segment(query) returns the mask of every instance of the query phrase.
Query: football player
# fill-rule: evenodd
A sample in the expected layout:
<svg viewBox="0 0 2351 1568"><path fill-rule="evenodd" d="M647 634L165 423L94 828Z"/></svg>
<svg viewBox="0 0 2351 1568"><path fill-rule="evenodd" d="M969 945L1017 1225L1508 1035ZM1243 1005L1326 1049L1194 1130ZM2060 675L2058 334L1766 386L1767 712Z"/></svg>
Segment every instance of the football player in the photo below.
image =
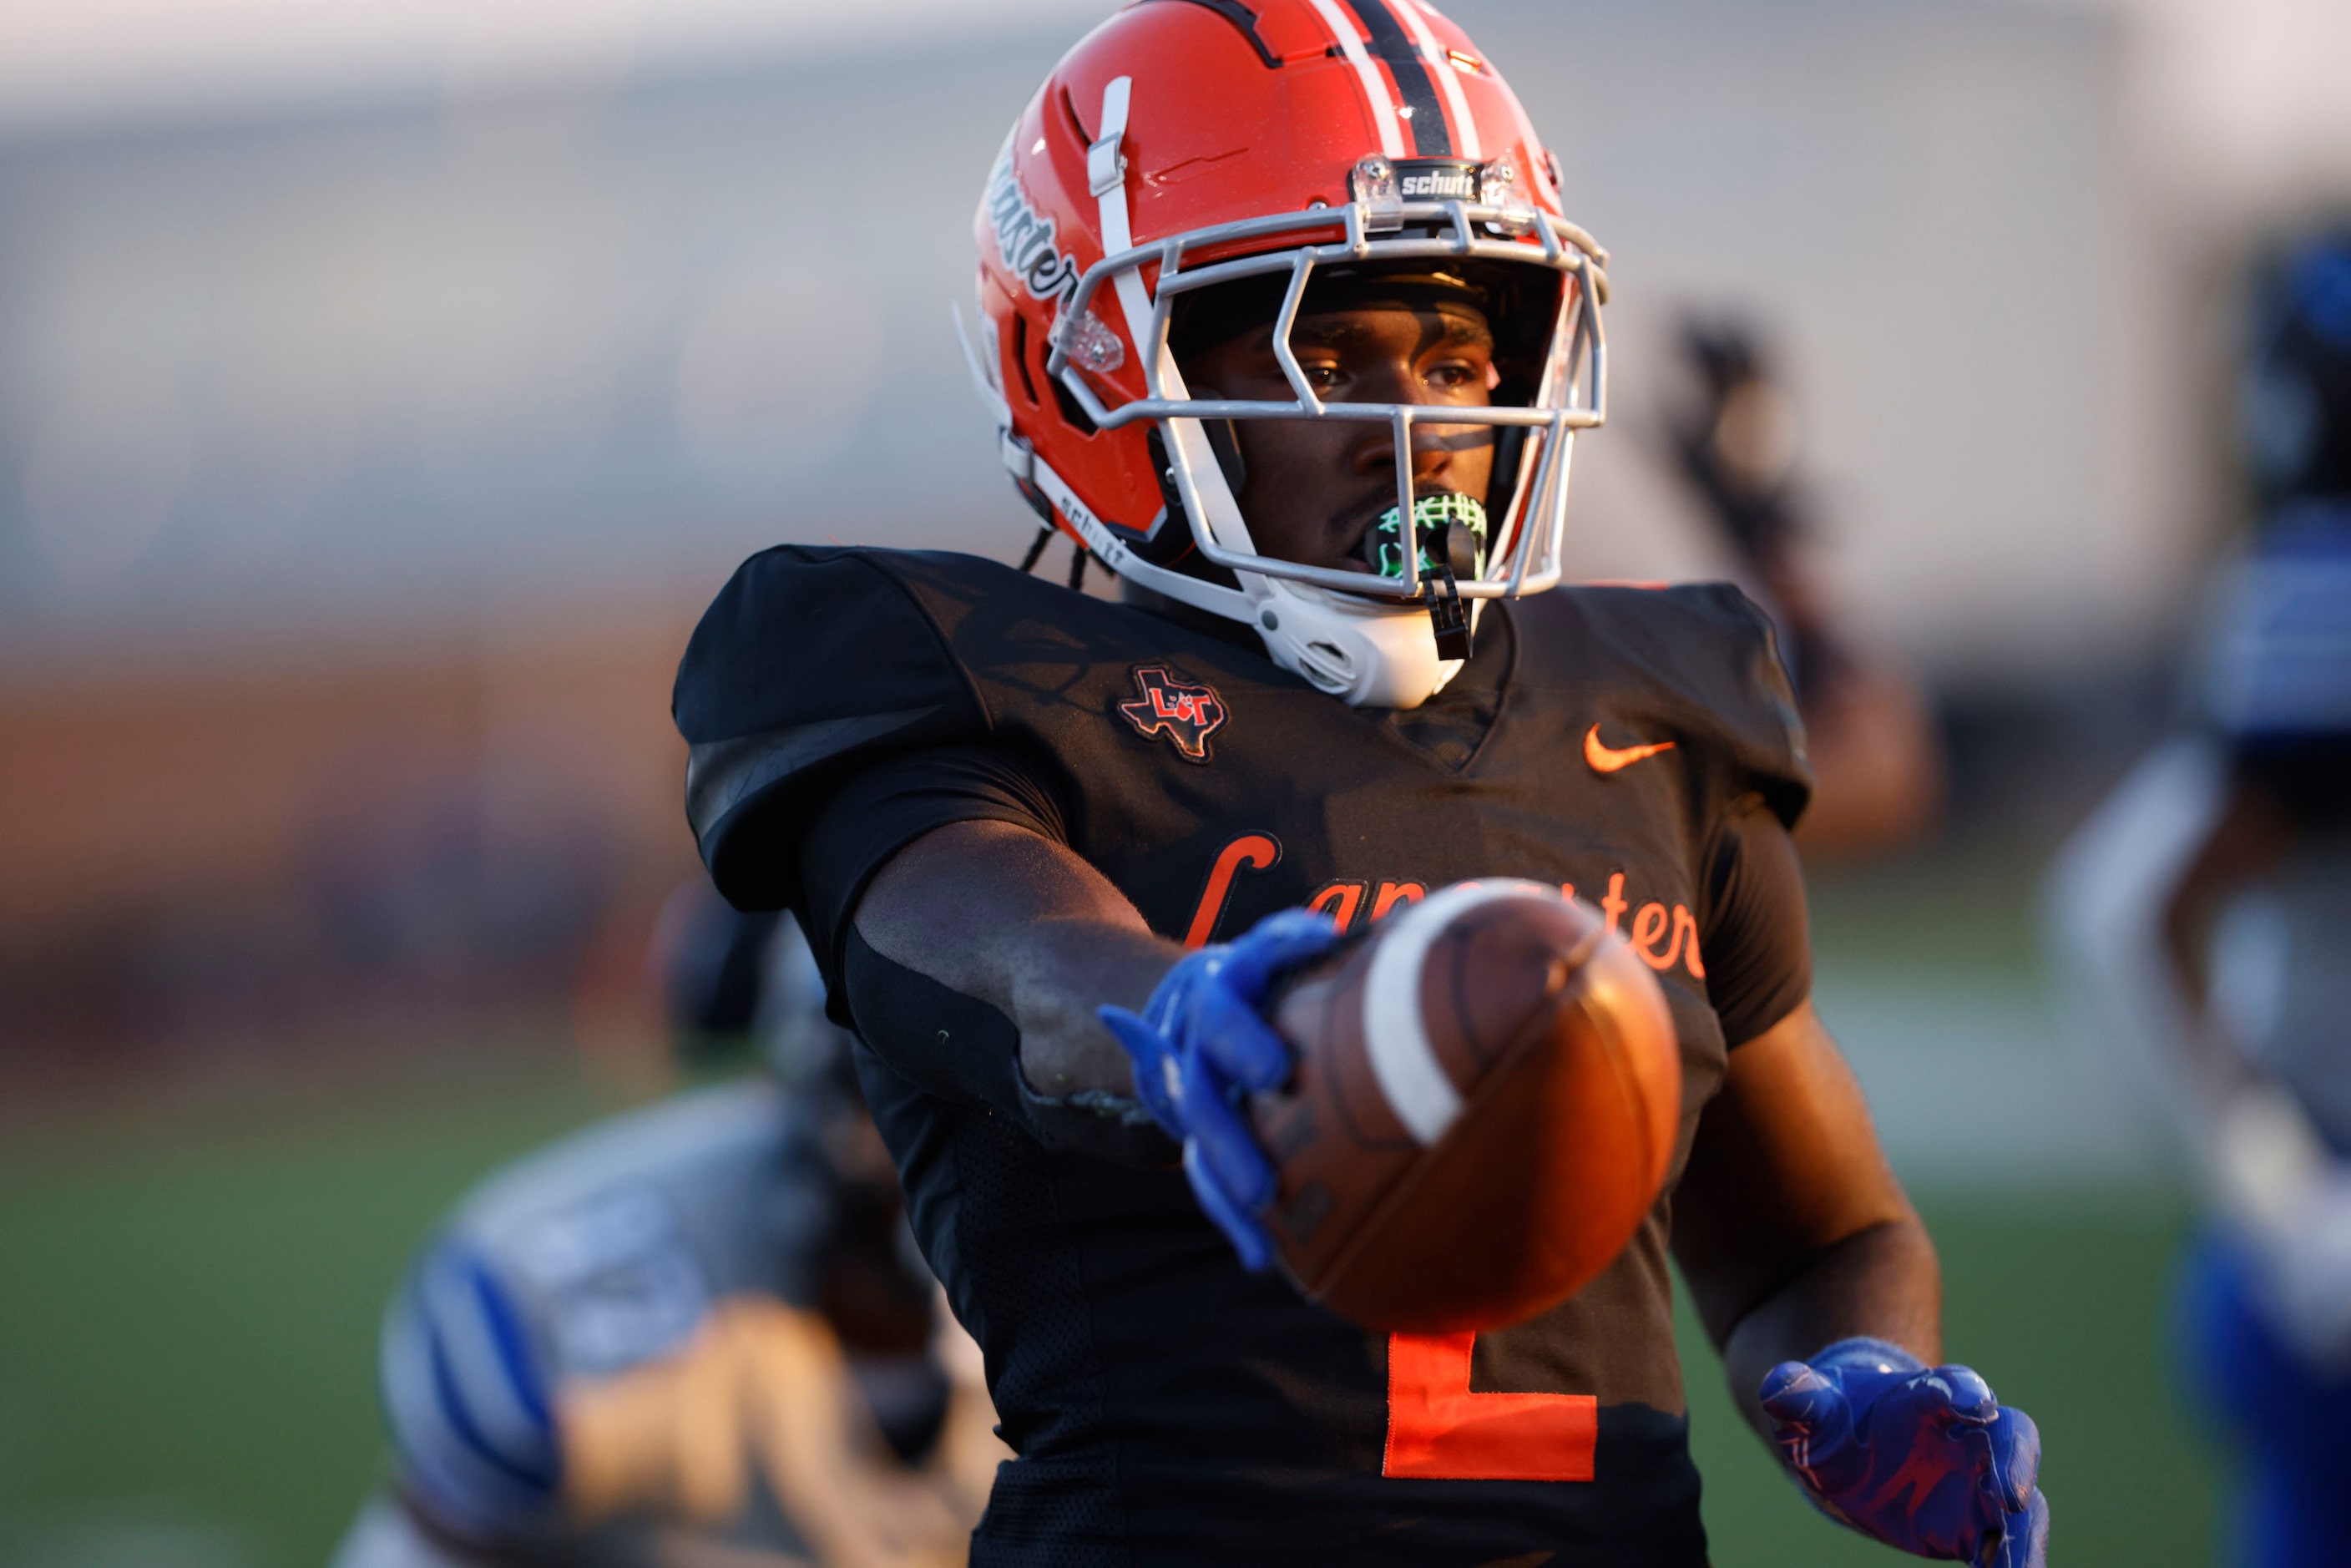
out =
<svg viewBox="0 0 2351 1568"><path fill-rule="evenodd" d="M1867 654L1836 621L1826 585L1807 553L1813 519L1793 467L1796 444L1792 400L1756 335L1733 319L1691 319L1684 321L1680 346L1694 385L1670 418L1671 458L1736 556L1772 620L1803 722L1816 788L1795 836L1807 858L1860 855L1891 850L1917 837L1936 819L1944 795L1941 749L1924 695L1896 666Z"/></svg>
<svg viewBox="0 0 2351 1568"><path fill-rule="evenodd" d="M725 1551L727 1563L908 1568L959 1563L1001 1447L993 1437L974 1345L934 1304L938 1290L912 1247L890 1162L858 1100L844 1036L822 1017L822 992L806 945L790 922L713 918L686 899L665 924L695 925L668 974L688 1032L755 1022L775 1071L612 1119L505 1168L464 1200L417 1262L387 1313L379 1371L398 1459L395 1484L364 1511L336 1558L338 1568L441 1568L458 1563L655 1564Z"/></svg>
<svg viewBox="0 0 2351 1568"><path fill-rule="evenodd" d="M1854 1080L1811 1008L1804 899L1789 833L1810 789L1794 713L1765 622L1734 590L1562 587L1565 491L1574 436L1602 422L1602 251L1562 213L1557 168L1490 58L1422 0L1144 0L1116 13L1065 56L1011 129L980 203L978 373L1012 479L1040 517L1123 580L1113 603L967 555L785 546L747 561L695 632L675 688L692 825L720 890L742 907L791 906L805 920L926 1254L982 1348L1013 1461L1001 1469L972 1546L975 1563L1248 1563L1702 1564L1707 1553L1672 1330L1668 1249L1679 1259L1744 1409L1826 1514L1907 1551L1980 1563L2041 1563L2046 1522L2032 1424L1941 1354L1935 1253L1882 1155ZM1673 1189L1611 1270L1562 1307L1462 1347L1460 1386L1426 1384L1426 1346L1362 1330L1310 1303L1268 1265L1269 1164L1235 1105L1290 1063L1260 1011L1278 975L1441 883L1498 874L1573 887L1632 941L1670 998L1687 1085Z"/></svg>
<svg viewBox="0 0 2351 1568"><path fill-rule="evenodd" d="M2133 1076L2154 1085L2197 1158L2213 1219L2183 1273L2181 1326L2190 1383L2233 1429L2247 1461L2234 1511L2231 1560L2252 1568L2307 1568L2351 1562L2351 232L2302 247L2264 290L2246 397L2249 444L2267 524L2254 550L2226 577L2184 731L2149 755L2076 836L2052 878L2053 926L2099 1040L2126 1047Z"/></svg>

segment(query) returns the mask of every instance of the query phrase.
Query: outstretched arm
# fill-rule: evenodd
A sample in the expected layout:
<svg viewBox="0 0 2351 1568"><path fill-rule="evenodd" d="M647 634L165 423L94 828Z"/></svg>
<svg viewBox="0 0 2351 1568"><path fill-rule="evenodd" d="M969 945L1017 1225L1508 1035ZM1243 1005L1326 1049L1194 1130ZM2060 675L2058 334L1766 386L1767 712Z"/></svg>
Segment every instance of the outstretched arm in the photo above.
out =
<svg viewBox="0 0 2351 1568"><path fill-rule="evenodd" d="M1237 940L1191 952L1150 932L1137 911L1099 873L1063 846L1014 825L974 821L934 830L898 852L873 879L854 915L855 935L883 960L992 1010L1018 1030L1019 1090L1030 1120L1046 1137L1114 1159L1160 1158L1170 1145L1150 1132L1151 1122L1182 1145L1185 1172L1207 1215L1228 1234L1248 1268L1267 1267L1273 1249L1258 1215L1273 1195L1274 1175L1239 1106L1245 1094L1287 1079L1291 1055L1260 1011L1279 974L1327 950L1337 934L1327 916L1281 911ZM851 964L852 1007L865 1015L856 964Z"/></svg>
<svg viewBox="0 0 2351 1568"><path fill-rule="evenodd" d="M998 821L967 821L935 829L901 849L873 877L853 914L855 931L877 955L998 1010L1019 1030L1019 1068L1035 1094L1058 1099L1085 1093L1134 1094L1128 1058L1095 1014L1103 1003L1139 1009L1184 949L1150 931L1139 911L1098 871L1066 847L1026 829Z"/></svg>

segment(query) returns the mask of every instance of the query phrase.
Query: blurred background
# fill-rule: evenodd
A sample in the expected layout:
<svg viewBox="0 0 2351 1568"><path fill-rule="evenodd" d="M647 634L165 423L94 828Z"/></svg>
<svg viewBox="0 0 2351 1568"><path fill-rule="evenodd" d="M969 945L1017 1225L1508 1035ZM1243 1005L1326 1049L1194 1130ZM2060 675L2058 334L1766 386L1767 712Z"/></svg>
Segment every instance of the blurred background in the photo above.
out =
<svg viewBox="0 0 2351 1568"><path fill-rule="evenodd" d="M970 213L1006 124L1102 0L880 0L821 9L799 0L88 0L0 8L0 1564L317 1563L380 1468L371 1380L375 1315L403 1260L449 1199L501 1157L675 1082L645 957L663 902L695 873L667 686L693 618L742 556L779 538L956 548L1017 559L1034 524L1004 481L946 319L971 286ZM1822 1001L1946 1250L1951 1345L2042 1420L2063 1557L2085 1563L2207 1561L2215 1455L2195 1444L2162 1382L2164 1278L2188 1206L2156 1142L2061 1031L2033 918L2050 850L2168 717L2179 641L2210 564L2245 524L2234 412L2239 314L2247 258L2351 197L2351 14L2335 0L1455 0L1447 8L1502 65L1562 161L1568 209L1614 252L1611 427L1581 451L1572 535L1589 577L1754 576L1680 450L1708 332L1767 357L1771 393L1756 441L1801 500L1802 584L1853 659L1915 684L1947 780L1939 813L1814 867ZM1819 1524L1729 1413L1699 1352L1691 1376L1719 1563L1891 1562Z"/></svg>

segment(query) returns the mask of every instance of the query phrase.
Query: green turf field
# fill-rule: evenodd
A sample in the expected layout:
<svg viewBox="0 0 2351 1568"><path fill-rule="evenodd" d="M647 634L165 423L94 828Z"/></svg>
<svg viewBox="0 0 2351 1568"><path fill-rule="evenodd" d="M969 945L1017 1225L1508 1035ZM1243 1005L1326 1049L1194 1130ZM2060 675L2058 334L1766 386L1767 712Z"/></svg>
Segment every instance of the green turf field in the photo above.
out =
<svg viewBox="0 0 2351 1568"><path fill-rule="evenodd" d="M13 1568L183 1563L296 1565L318 1562L371 1476L379 1454L370 1372L376 1312L402 1259L442 1207L488 1165L590 1113L587 1093L559 1082L457 1109L418 1107L256 1141L59 1153L0 1170L0 1562ZM2160 1301L2179 1220L2163 1207L2121 1199L2001 1197L1928 1201L1949 1277L1949 1341L2043 1424L2061 1562L2180 1565L2205 1561L2212 1488L2164 1392L2158 1367ZM1821 1521L1795 1497L1730 1411L1709 1354L1687 1335L1698 1452L1720 1566L1892 1562Z"/></svg>
<svg viewBox="0 0 2351 1568"><path fill-rule="evenodd" d="M492 1163L596 1113L587 1092L559 1080L527 1092L506 1084L491 1099L364 1116L345 1109L308 1130L139 1146L111 1134L82 1152L53 1145L34 1162L0 1164L0 1559L11 1568L146 1568L146 1564L309 1564L321 1560L373 1473L380 1441L372 1385L372 1340L387 1287L439 1210Z"/></svg>

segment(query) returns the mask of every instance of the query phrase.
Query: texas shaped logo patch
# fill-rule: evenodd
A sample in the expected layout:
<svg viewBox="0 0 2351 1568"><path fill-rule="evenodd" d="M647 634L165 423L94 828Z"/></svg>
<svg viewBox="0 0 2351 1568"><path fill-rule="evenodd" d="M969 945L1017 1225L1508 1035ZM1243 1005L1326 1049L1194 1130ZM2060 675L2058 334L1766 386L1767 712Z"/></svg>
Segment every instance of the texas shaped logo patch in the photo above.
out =
<svg viewBox="0 0 2351 1568"><path fill-rule="evenodd" d="M1163 665L1136 666L1132 673L1141 695L1137 699L1118 704L1118 711L1146 738L1164 733L1185 760L1205 765L1209 760L1208 737L1227 721L1228 710L1220 695L1209 685L1179 681Z"/></svg>

